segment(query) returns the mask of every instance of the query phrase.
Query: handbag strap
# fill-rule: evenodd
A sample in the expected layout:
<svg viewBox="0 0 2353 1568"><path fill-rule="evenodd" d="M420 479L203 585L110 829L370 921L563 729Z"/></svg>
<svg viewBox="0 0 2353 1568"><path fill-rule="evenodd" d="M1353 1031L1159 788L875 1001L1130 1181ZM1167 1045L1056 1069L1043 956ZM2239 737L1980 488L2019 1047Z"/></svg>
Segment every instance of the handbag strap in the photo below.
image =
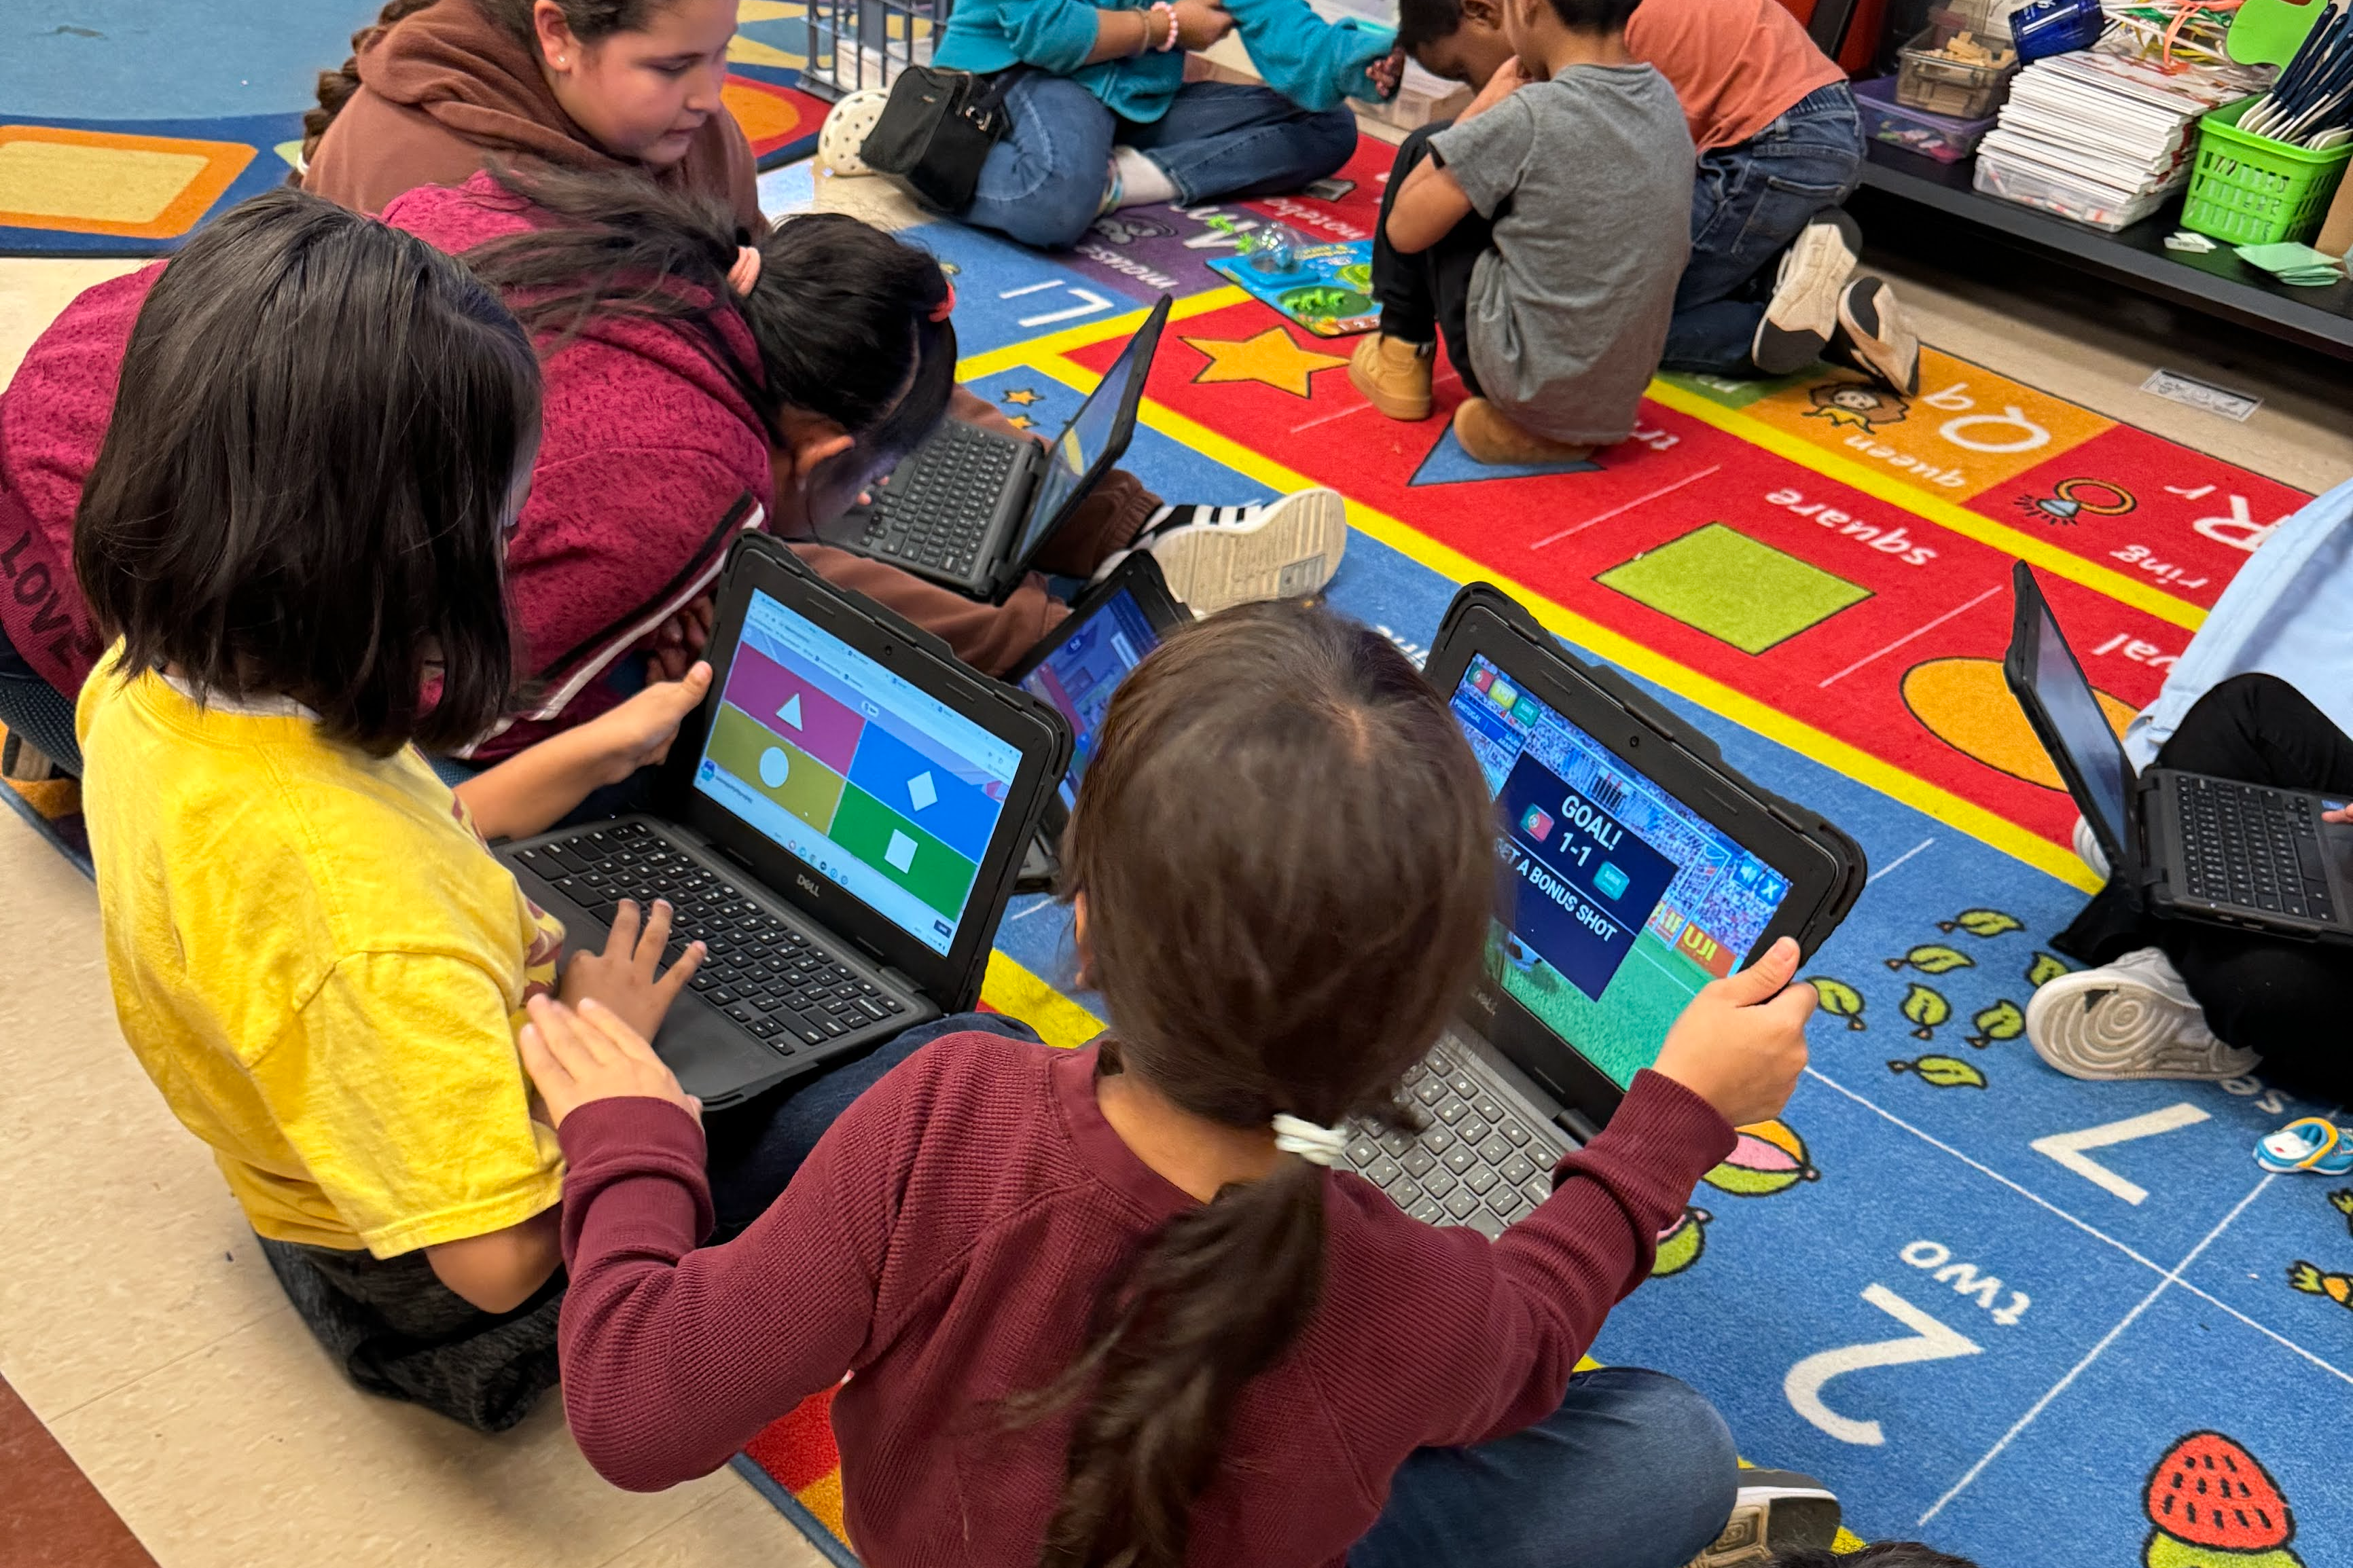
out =
<svg viewBox="0 0 2353 1568"><path fill-rule="evenodd" d="M1004 127L1004 104L1012 87L1033 68L1025 64L1013 66L985 78L986 86L962 108L961 114L979 131L993 137L1002 133Z"/></svg>

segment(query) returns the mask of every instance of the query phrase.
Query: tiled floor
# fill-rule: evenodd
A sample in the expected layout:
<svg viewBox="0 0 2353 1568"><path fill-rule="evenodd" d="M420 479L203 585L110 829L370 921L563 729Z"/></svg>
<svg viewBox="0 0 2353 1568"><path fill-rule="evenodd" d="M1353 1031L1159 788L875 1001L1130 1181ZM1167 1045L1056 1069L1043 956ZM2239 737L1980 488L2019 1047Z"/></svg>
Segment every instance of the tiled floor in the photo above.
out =
<svg viewBox="0 0 2353 1568"><path fill-rule="evenodd" d="M119 1038L107 994L92 889L11 815L0 810L0 1078L8 1083L0 1125L0 1373L105 1501L37 1468L39 1433L0 1414L0 1559L108 1568L144 1561L101 1511L111 1507L162 1567L398 1564L799 1568L820 1561L759 1497L728 1475L650 1498L616 1492L586 1470L551 1404L518 1432L492 1441L350 1390L294 1322L208 1159L170 1118ZM2134 302L2093 309L2080 291L2014 268L1964 276L1874 257L1901 283L1928 341L2014 377L2312 490L2353 475L2353 432L2341 415L2348 373L2254 340L2151 314ZM127 266L0 260L0 380L58 308L77 290ZM2263 409L2245 426L2169 404L2138 389L2158 365L2200 375L2264 397ZM24 1477L45 1474L43 1496L87 1521L87 1552L43 1559L17 1542L69 1537L26 1525ZM818 205L880 212L880 183L819 181Z"/></svg>

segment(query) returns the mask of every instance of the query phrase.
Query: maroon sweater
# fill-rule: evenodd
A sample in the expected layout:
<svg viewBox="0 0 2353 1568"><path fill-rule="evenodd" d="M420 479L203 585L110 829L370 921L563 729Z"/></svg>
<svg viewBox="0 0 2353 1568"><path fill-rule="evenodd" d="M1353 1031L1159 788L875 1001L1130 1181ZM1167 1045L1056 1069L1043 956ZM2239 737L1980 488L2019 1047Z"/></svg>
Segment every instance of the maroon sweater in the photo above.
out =
<svg viewBox="0 0 2353 1568"><path fill-rule="evenodd" d="M975 1032L936 1040L891 1072L842 1115L772 1209L733 1243L695 1250L712 1218L699 1129L681 1110L644 1098L596 1102L566 1117L564 1246L571 1278L561 1336L565 1408L579 1446L598 1471L623 1488L657 1489L712 1470L797 1402L850 1375L833 1404L851 1540L873 1568L1029 1568L1059 1496L1071 1416L1008 1430L998 1402L1051 1381L1076 1354L1097 1295L1120 1264L1192 1200L1131 1153L1098 1109L1093 1047L1069 1053ZM1190 1561L1224 1567L1337 1564L1381 1511L1394 1470L1418 1447L1474 1443L1520 1430L1551 1413L1609 1308L1647 1278L1656 1234L1677 1215L1699 1176L1733 1149L1735 1133L1709 1105L1672 1080L1645 1070L1603 1135L1559 1163L1554 1196L1493 1244L1471 1229L1421 1226L1353 1173L1327 1178L1328 1267L1323 1305L1299 1342L1239 1397L1219 1475L1194 1509Z"/></svg>

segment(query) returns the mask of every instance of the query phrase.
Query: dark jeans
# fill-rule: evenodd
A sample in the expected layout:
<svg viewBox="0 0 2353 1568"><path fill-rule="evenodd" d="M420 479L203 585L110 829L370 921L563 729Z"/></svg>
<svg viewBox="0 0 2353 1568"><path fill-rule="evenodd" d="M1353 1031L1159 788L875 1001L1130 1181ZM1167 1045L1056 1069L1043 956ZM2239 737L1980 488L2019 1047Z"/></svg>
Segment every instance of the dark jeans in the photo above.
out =
<svg viewBox="0 0 2353 1568"><path fill-rule="evenodd" d="M1738 1468L1734 1445L1724 1421L1703 1396L1672 1377L1637 1368L1610 1367L1577 1373L1556 1413L1530 1429L1473 1447L1419 1449L1395 1473L1388 1503L1374 1527L1347 1554L1350 1568L1683 1568L1722 1531L1736 1499Z"/></svg>
<svg viewBox="0 0 2353 1568"><path fill-rule="evenodd" d="M412 1402L483 1432L501 1432L521 1420L558 1377L556 1335L565 1280L560 1271L530 1301L509 1314L482 1312L440 1283L423 1251L390 1258L262 1239L263 1251L302 1321L355 1384L372 1393ZM736 1235L782 1193L825 1131L860 1094L923 1044L946 1034L973 1029L1035 1040L1026 1025L1000 1015L972 1013L912 1027L860 1060L780 1088L747 1104L706 1117L709 1173L717 1220L713 1242Z"/></svg>
<svg viewBox="0 0 2353 1568"><path fill-rule="evenodd" d="M2112 881L2053 942L2063 952L2095 965L2144 947L2159 947L2179 971L2213 1033L2225 1043L2260 1053L2265 1078L2309 1100L2326 1103L2353 1100L2353 1054L2347 1019L2353 1016L2353 953L2343 947L2297 942L2198 921L2158 918L2147 913L2134 889ZM2353 795L2353 742L2289 684L2267 674L2235 676L2211 689L2193 706L2157 756L2159 765L2263 785Z"/></svg>
<svg viewBox="0 0 2353 1568"><path fill-rule="evenodd" d="M1384 194L1373 253L1373 294L1381 310L1381 333L1415 344L1430 344L1443 338L1449 359L1469 396L1482 396L1472 368L1467 336L1467 308L1473 268L1482 254L1492 248L1492 223L1472 211L1427 250L1406 256L1394 250L1388 240L1387 226L1393 202L1412 170L1430 157L1430 137L1451 125L1451 121L1430 123L1412 132L1400 145Z"/></svg>
<svg viewBox="0 0 2353 1568"><path fill-rule="evenodd" d="M1669 370L1731 375L1756 374L1749 353L1774 284L1774 263L1814 216L1842 204L1858 185L1864 160L1863 138L1851 89L1841 82L1816 89L1746 142L1705 153L1698 161L1694 186L1691 254L1679 287L1662 366Z"/></svg>
<svg viewBox="0 0 2353 1568"><path fill-rule="evenodd" d="M965 221L1041 247L1069 247L1083 237L1100 213L1113 145L1128 145L1148 154L1174 185L1179 207L1227 197L1293 192L1339 169L1355 151L1357 136L1355 116L1345 106L1321 111L1305 110L1269 88L1201 81L1181 88L1163 117L1146 123L1121 120L1082 84L1042 71L1031 71L1008 90L1010 130L987 155Z"/></svg>
<svg viewBox="0 0 2353 1568"><path fill-rule="evenodd" d="M4 626L0 625L0 727L20 736L54 763L78 777L82 771L82 762L75 734L74 696L57 690L16 652Z"/></svg>

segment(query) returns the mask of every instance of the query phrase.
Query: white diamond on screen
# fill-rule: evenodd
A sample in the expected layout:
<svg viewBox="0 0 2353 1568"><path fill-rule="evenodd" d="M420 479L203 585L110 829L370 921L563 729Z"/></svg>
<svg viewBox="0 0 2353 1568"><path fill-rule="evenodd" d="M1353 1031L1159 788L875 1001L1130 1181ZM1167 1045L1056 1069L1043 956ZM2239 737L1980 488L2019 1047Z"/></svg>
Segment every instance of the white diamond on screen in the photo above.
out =
<svg viewBox="0 0 2353 1568"><path fill-rule="evenodd" d="M797 730L802 730L804 726L801 696L796 692L778 711L777 716L780 721Z"/></svg>
<svg viewBox="0 0 2353 1568"><path fill-rule="evenodd" d="M771 789L781 787L786 781L790 772L788 756L782 748L772 746L764 751L759 760L758 770L762 783Z"/></svg>
<svg viewBox="0 0 2353 1568"><path fill-rule="evenodd" d="M913 809L920 812L935 804L938 795L932 775L926 771L912 777L908 783L908 790Z"/></svg>
<svg viewBox="0 0 2353 1568"><path fill-rule="evenodd" d="M917 841L902 832L894 829L885 857L888 863L902 874L909 871L918 846Z"/></svg>

